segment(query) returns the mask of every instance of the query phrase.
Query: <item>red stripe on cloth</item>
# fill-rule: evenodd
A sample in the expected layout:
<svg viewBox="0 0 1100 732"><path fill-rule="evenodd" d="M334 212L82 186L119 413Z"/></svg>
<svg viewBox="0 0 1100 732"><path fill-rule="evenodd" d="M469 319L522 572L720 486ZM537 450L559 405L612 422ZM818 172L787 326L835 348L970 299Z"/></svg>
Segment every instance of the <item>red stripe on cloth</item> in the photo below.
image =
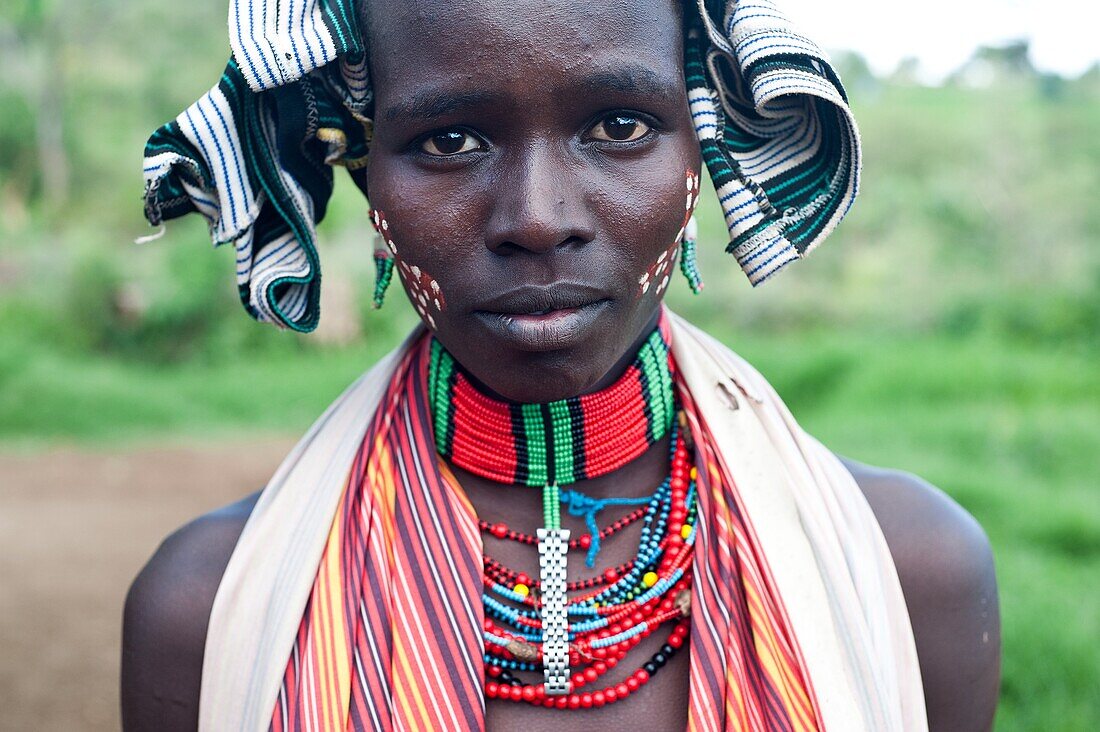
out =
<svg viewBox="0 0 1100 732"><path fill-rule="evenodd" d="M790 650L797 648L785 610L776 594L767 564L763 562L735 484L721 459L688 391L680 385L680 395L696 444L700 517L695 558L691 648L693 673L708 681L704 689L693 684L689 697L689 729L706 730L736 729L748 723L749 728L765 730L818 730L816 709L800 655ZM716 695L715 688L721 682L723 691Z"/></svg>

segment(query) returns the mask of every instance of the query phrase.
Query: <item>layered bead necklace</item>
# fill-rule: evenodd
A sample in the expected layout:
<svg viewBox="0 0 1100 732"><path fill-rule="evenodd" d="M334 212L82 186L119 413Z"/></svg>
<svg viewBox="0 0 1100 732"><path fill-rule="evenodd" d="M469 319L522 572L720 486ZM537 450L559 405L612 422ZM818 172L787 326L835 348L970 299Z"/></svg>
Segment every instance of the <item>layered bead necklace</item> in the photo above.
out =
<svg viewBox="0 0 1100 732"><path fill-rule="evenodd" d="M428 384L438 451L458 467L498 482L541 487L544 520L534 536L511 530L506 524L479 522L480 530L496 538L536 546L540 565L537 580L485 556L483 574L485 697L563 709L597 708L626 698L648 682L686 642L689 628L692 559L696 533L696 472L690 461L691 442L682 414L677 418L667 332L663 324L645 342L634 362L614 384L599 392L547 404L518 404L501 401L480 391L438 342L433 341ZM670 473L650 496L595 499L566 486L619 469L670 433ZM602 541L641 521L641 535L634 558L591 579L568 581L568 550L586 550L588 567L594 566ZM666 625L671 627L662 647L621 682L600 686L598 680L622 662L631 649ZM596 515L610 505L637 506L631 513L599 530ZM563 505L570 514L584 518L589 532L574 539L560 524ZM525 682L517 673L541 674L541 682Z"/></svg>

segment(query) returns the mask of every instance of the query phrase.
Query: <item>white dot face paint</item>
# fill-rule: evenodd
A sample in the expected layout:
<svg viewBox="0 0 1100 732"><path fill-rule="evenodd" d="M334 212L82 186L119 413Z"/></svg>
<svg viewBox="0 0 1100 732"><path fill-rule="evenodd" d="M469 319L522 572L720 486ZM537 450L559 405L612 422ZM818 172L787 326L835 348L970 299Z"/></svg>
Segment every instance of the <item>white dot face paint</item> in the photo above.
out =
<svg viewBox="0 0 1100 732"><path fill-rule="evenodd" d="M639 297L647 293L652 286L656 296L662 296L668 287L671 274L680 245L688 229L698 199L700 188L700 176L690 169L685 172L686 198L686 203L684 220L674 240L667 249L661 252L655 261L639 279Z"/></svg>
<svg viewBox="0 0 1100 732"><path fill-rule="evenodd" d="M440 285L436 279L416 265L411 265L404 261L399 254L398 248L393 238L390 226L383 212L372 209L371 218L376 230L382 238L396 262L396 269L409 295L411 303L420 317L430 328L435 329L436 325L433 312L443 312L446 308L446 301Z"/></svg>
<svg viewBox="0 0 1100 732"><path fill-rule="evenodd" d="M681 231L687 227L698 201L700 190L700 176L691 170L686 170L686 177L687 192L686 203L686 211Z"/></svg>
<svg viewBox="0 0 1100 732"><path fill-rule="evenodd" d="M389 225L384 216L383 212L371 209L370 217L376 231L383 241L391 254L397 255L398 251L395 243L389 230Z"/></svg>

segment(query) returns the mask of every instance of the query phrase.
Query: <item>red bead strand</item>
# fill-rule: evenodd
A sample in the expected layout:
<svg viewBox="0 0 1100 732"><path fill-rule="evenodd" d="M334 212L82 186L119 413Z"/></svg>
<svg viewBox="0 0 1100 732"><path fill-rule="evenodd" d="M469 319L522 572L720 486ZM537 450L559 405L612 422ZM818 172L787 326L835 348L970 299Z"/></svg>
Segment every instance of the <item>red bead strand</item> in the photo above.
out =
<svg viewBox="0 0 1100 732"><path fill-rule="evenodd" d="M479 528L482 533L487 533L498 539L514 541L533 546L537 544L537 538L529 534L515 531L500 522L492 524L483 520L478 520ZM626 528L644 517L646 513L646 507L641 507L606 527L599 532L599 537L601 541ZM591 535L583 534L576 539L570 540L569 545L569 550L588 549L591 543Z"/></svg>

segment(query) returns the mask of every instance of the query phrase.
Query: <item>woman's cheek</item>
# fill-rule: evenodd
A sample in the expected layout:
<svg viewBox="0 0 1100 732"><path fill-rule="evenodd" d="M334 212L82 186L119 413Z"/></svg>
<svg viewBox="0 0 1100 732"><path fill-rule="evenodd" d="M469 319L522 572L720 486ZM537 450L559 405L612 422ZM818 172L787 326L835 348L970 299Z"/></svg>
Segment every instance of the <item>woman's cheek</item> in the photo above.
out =
<svg viewBox="0 0 1100 732"><path fill-rule="evenodd" d="M683 197L684 205L683 219L677 234L669 246L660 252L656 258L639 278L637 296L641 297L653 289L655 298L662 296L667 289L674 267L676 256L688 223L693 213L698 200L700 187L700 176L690 168L685 171L685 181Z"/></svg>
<svg viewBox="0 0 1100 732"><path fill-rule="evenodd" d="M679 243L677 240L663 251L638 280L639 290L637 294L639 298L646 294L652 288L656 297L663 295L669 283Z"/></svg>
<svg viewBox="0 0 1100 732"><path fill-rule="evenodd" d="M443 312L446 307L446 301L438 281L431 275L415 264L411 265L399 259L397 263L397 269L416 311L420 316L432 329L437 328L433 312Z"/></svg>
<svg viewBox="0 0 1100 732"><path fill-rule="evenodd" d="M393 235L392 229L382 210L373 209L370 215L375 228L384 241L388 251L395 261L395 268L404 286L417 313L428 326L435 330L436 324L433 313L442 313L446 308L446 299L437 279L415 262L407 261Z"/></svg>

